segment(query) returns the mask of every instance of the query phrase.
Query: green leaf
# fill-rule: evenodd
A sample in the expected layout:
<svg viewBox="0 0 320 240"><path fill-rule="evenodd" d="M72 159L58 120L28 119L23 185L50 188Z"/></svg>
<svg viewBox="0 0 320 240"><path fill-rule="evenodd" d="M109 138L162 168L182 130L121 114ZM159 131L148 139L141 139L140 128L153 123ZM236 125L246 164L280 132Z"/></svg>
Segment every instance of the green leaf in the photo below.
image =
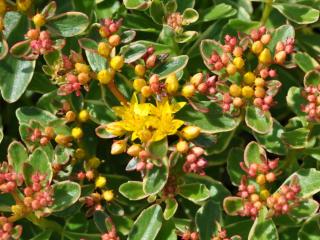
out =
<svg viewBox="0 0 320 240"><path fill-rule="evenodd" d="M163 216L161 208L159 205L154 205L144 210L143 210L134 223L128 237L128 240L154 240L156 237L161 228L163 220Z"/></svg>
<svg viewBox="0 0 320 240"><path fill-rule="evenodd" d="M181 34L177 34L175 37L176 42L180 43L184 43L189 42L195 39L195 38L198 34L198 32L194 31L185 31Z"/></svg>
<svg viewBox="0 0 320 240"><path fill-rule="evenodd" d="M165 185L167 181L169 173L168 168L168 167L163 164L159 168L158 166L154 166L152 169L148 170L146 175L143 180L143 191L147 194L155 194L161 191Z"/></svg>
<svg viewBox="0 0 320 240"><path fill-rule="evenodd" d="M156 158L162 159L163 158L167 156L168 146L168 142L167 138L165 138L161 140L156 142L153 142L150 144L148 149L151 154Z"/></svg>
<svg viewBox="0 0 320 240"><path fill-rule="evenodd" d="M308 72L315 69L319 64L318 64L316 60L307 53L305 52L297 52L297 53L293 55L294 62L298 64L298 65L304 72Z"/></svg>
<svg viewBox="0 0 320 240"><path fill-rule="evenodd" d="M253 141L246 146L244 153L244 161L247 167L249 167L252 163L256 163L259 164L263 162L262 159L262 158L266 159L266 153L264 149L257 143Z"/></svg>
<svg viewBox="0 0 320 240"><path fill-rule="evenodd" d="M198 203L203 201L210 197L210 193L208 189L204 184L194 183L189 183L191 184L186 184L179 186L179 195L195 203Z"/></svg>
<svg viewBox="0 0 320 240"><path fill-rule="evenodd" d="M51 18L47 21L46 25L50 31L64 37L70 37L78 35L85 31L89 24L89 20L88 16L83 13L79 12L67 12L55 16Z"/></svg>
<svg viewBox="0 0 320 240"><path fill-rule="evenodd" d="M228 174L230 178L232 183L237 186L238 185L240 184L241 178L244 175L244 171L241 169L240 164L243 160L244 151L240 148L232 148L230 152L229 153L227 161L227 168Z"/></svg>
<svg viewBox="0 0 320 240"><path fill-rule="evenodd" d="M150 7L150 15L154 22L158 24L162 25L165 15L165 11L163 2L160 0L153 0Z"/></svg>
<svg viewBox="0 0 320 240"><path fill-rule="evenodd" d="M314 86L318 86L320 83L320 75L319 71L313 70L315 71L310 71L305 75L304 80L304 85L307 86L313 85Z"/></svg>
<svg viewBox="0 0 320 240"><path fill-rule="evenodd" d="M236 128L239 124L241 120L239 117L232 117L227 115L223 113L221 107L214 103L210 102L200 102L204 107L208 108L209 112L207 113L203 113L195 110L189 105L186 106L177 113L176 114L176 118L188 122L201 128L202 132L211 134L230 131Z"/></svg>
<svg viewBox="0 0 320 240"><path fill-rule="evenodd" d="M319 203L315 200L311 199L308 199L301 201L299 204L290 211L289 215L295 218L301 219L305 219L316 214L319 208Z"/></svg>
<svg viewBox="0 0 320 240"><path fill-rule="evenodd" d="M54 195L54 202L52 207L51 208L54 212L58 212L63 210L69 207L75 203L79 198L81 194L81 188L79 184L74 182L68 181L63 181L57 183L53 185Z"/></svg>
<svg viewBox="0 0 320 240"><path fill-rule="evenodd" d="M0 60L4 59L8 53L9 51L9 47L7 41L4 39L3 38L0 42Z"/></svg>
<svg viewBox="0 0 320 240"><path fill-rule="evenodd" d="M317 214L306 221L302 226L298 234L299 238L299 239L308 240L318 240L318 239L320 235L320 214Z"/></svg>
<svg viewBox="0 0 320 240"><path fill-rule="evenodd" d="M272 38L269 44L267 45L270 50L272 53L273 54L275 53L275 49L276 45L280 40L280 42L284 42L289 38L294 38L295 36L295 32L294 28L290 25L283 25L281 26L275 30L272 36Z"/></svg>
<svg viewBox="0 0 320 240"><path fill-rule="evenodd" d="M42 233L38 234L34 237L29 240L50 240L51 234L52 236L52 231L48 230L43 231Z"/></svg>
<svg viewBox="0 0 320 240"><path fill-rule="evenodd" d="M221 44L215 40L205 39L201 41L200 46L200 52L203 59L204 63L207 67L207 68L211 70L212 68L209 63L209 59L210 59L213 52L215 52L219 54L220 56L223 52L223 49ZM217 71L216 73L218 73Z"/></svg>
<svg viewBox="0 0 320 240"><path fill-rule="evenodd" d="M58 118L49 112L35 107L22 107L18 109L17 108L16 114L17 118L19 121L19 123L23 123L28 124L32 121L35 121L40 123L44 125L46 125L50 122L57 119Z"/></svg>
<svg viewBox="0 0 320 240"><path fill-rule="evenodd" d="M212 201L209 201L197 211L195 219L197 227L199 231L200 239L206 240L210 240L213 235L217 233L217 222L220 222L221 217L220 206L219 204Z"/></svg>
<svg viewBox="0 0 320 240"><path fill-rule="evenodd" d="M174 222L172 221L164 221L160 231L157 236L156 240L177 240L176 228Z"/></svg>
<svg viewBox="0 0 320 240"><path fill-rule="evenodd" d="M319 11L313 8L304 5L289 3L276 3L272 5L275 8L286 17L290 20L296 23L301 24L308 24L316 22L319 18Z"/></svg>
<svg viewBox="0 0 320 240"><path fill-rule="evenodd" d="M232 197L226 197L223 202L223 206L224 210L228 215L233 216L237 216L239 211L243 208L243 202L242 198L238 197L230 196Z"/></svg>
<svg viewBox="0 0 320 240"><path fill-rule="evenodd" d="M99 210L98 210L94 212L93 216L94 222L96 226L101 233L106 233L108 230L107 226L106 221L109 216L103 211Z"/></svg>
<svg viewBox="0 0 320 240"><path fill-rule="evenodd" d="M290 131L286 131L283 133L281 139L282 137L283 141L287 143L290 147L294 149L298 149L305 148L308 144L308 139L310 132L310 130L305 128L300 128Z"/></svg>
<svg viewBox="0 0 320 240"><path fill-rule="evenodd" d="M4 134L3 136L3 129L2 118L0 115L0 144L2 142Z"/></svg>
<svg viewBox="0 0 320 240"><path fill-rule="evenodd" d="M266 134L260 134L256 132L253 132L253 134L256 139L263 147L267 149L267 151L278 155L286 155L287 151L287 147L281 139L282 133L283 135L284 130L283 126L275 119L273 119L273 126L272 131Z"/></svg>
<svg viewBox="0 0 320 240"><path fill-rule="evenodd" d="M147 51L147 47L144 45L139 43L135 43L135 42L121 48L121 53L122 53L126 63L131 63L136 61L142 57L143 56L144 56Z"/></svg>
<svg viewBox="0 0 320 240"><path fill-rule="evenodd" d="M301 188L299 195L302 198L307 198L312 197L312 196L320 191L320 172L313 168L309 168L311 169L301 169L294 173L290 176L287 178L283 184L288 184L297 177L298 181L298 182Z"/></svg>
<svg viewBox="0 0 320 240"><path fill-rule="evenodd" d="M279 239L277 229L272 219L267 219L267 214L268 212L266 208L264 208L260 210L259 215L256 219L249 233L248 240L277 240Z"/></svg>
<svg viewBox="0 0 320 240"><path fill-rule="evenodd" d="M176 199L172 198L168 198L165 200L166 206L166 207L164 211L164 219L167 220L171 219L175 214L178 208L178 201L177 203Z"/></svg>
<svg viewBox="0 0 320 240"><path fill-rule="evenodd" d="M306 115L303 111L302 113L301 107L302 105L306 105L307 101L302 95L302 89L294 86L292 88L291 86L287 94L286 98L288 106L290 107L292 111L298 115Z"/></svg>
<svg viewBox="0 0 320 240"><path fill-rule="evenodd" d="M230 5L224 3L220 3L220 4L214 6L210 8L206 9L200 12L200 16L199 21L202 22L202 21L204 22L211 21L219 19L228 18L236 14L237 12L237 10L235 9Z"/></svg>
<svg viewBox="0 0 320 240"><path fill-rule="evenodd" d="M197 21L199 17L199 15L197 11L191 8L188 8L184 10L183 15L183 23L184 25L188 25Z"/></svg>
<svg viewBox="0 0 320 240"><path fill-rule="evenodd" d="M12 55L18 58L24 57L25 56L30 53L31 49L30 44L30 40L26 40L17 43L11 47L10 52Z"/></svg>
<svg viewBox="0 0 320 240"><path fill-rule="evenodd" d="M129 181L127 182L122 184L119 189L119 192L124 196L130 200L140 200L145 198L149 195L143 191L143 183L138 181Z"/></svg>
<svg viewBox="0 0 320 240"><path fill-rule="evenodd" d="M272 131L273 121L272 123L272 118L270 112L265 112L258 108L254 106L248 106L246 109L245 121L248 127L252 129L253 131L258 133L265 134L271 131Z"/></svg>
<svg viewBox="0 0 320 240"><path fill-rule="evenodd" d="M9 164L13 166L14 171L18 173L22 173L23 171L23 165L28 159L28 155L27 151L24 146L19 142L15 141L11 143L8 148L8 160Z"/></svg>
<svg viewBox="0 0 320 240"><path fill-rule="evenodd" d="M33 76L35 67L35 61L28 61L17 59L10 55L9 55L0 62L0 85L2 96L4 100L10 103L15 102L20 98L27 88Z"/></svg>
<svg viewBox="0 0 320 240"><path fill-rule="evenodd" d="M152 74L158 74L160 79L164 79L165 78L169 75L173 73L176 73L181 70L184 69L188 62L188 58L189 59L187 55L179 55L181 56L173 57L172 57L162 63L158 65L152 70Z"/></svg>
<svg viewBox="0 0 320 240"><path fill-rule="evenodd" d="M151 1L147 0L124 0L123 2L126 8L129 9L141 10L145 10L150 7Z"/></svg>

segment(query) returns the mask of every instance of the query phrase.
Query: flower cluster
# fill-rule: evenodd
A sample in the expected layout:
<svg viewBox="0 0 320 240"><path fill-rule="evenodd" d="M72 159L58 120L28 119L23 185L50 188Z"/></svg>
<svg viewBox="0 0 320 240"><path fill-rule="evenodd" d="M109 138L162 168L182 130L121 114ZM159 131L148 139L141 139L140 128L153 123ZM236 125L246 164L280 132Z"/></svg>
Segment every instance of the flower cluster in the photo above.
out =
<svg viewBox="0 0 320 240"><path fill-rule="evenodd" d="M54 51L53 43L50 32L46 31L41 31L40 33L39 29L31 29L27 32L26 37L27 39L31 40L30 45L30 46L32 50L32 54L36 56L47 54L53 51Z"/></svg>
<svg viewBox="0 0 320 240"><path fill-rule="evenodd" d="M267 187L267 184L276 181L276 176L281 173L276 170L278 166L278 159L271 161L265 159L261 164L254 163L250 164L247 168L242 161L240 165L247 174L247 176L243 176L239 188L237 195L243 199L243 208L237 213L241 216L249 216L253 219L257 217L259 210L264 206L268 206L270 214L274 215L287 214L292 207L299 205L299 200L296 195L299 193L300 189L299 185L297 183L290 185L283 185L280 190L271 195Z"/></svg>
<svg viewBox="0 0 320 240"><path fill-rule="evenodd" d="M218 84L216 75L210 76L204 76L203 73L197 73L190 78L190 82L183 86L181 93L184 97L189 98L193 96L197 92L198 92L209 97L209 98L213 99L217 92L217 84Z"/></svg>
<svg viewBox="0 0 320 240"><path fill-rule="evenodd" d="M6 162L4 162L0 164L0 193L9 193L14 191L17 187L22 185L24 180L23 181L23 177L21 174L17 173L13 170L13 167Z"/></svg>
<svg viewBox="0 0 320 240"><path fill-rule="evenodd" d="M315 121L320 121L320 85L316 86L309 86L305 87L304 91L304 95L306 99L308 102L307 104L302 106L302 110L307 114L309 119Z"/></svg>
<svg viewBox="0 0 320 240"><path fill-rule="evenodd" d="M196 173L200 175L205 175L205 174L204 170L207 165L207 163L206 159L201 156L204 154L204 150L203 148L194 146L188 151L186 156L186 160L183 166L183 171L187 173ZM184 143L179 142L178 145Z"/></svg>
<svg viewBox="0 0 320 240"><path fill-rule="evenodd" d="M183 233L181 237L182 240L199 240L199 234L200 233L196 232L187 231Z"/></svg>
<svg viewBox="0 0 320 240"><path fill-rule="evenodd" d="M182 31L183 23L183 18L182 14L178 12L173 12L175 13L172 13L168 15L166 20L168 25L172 28L177 32L181 32Z"/></svg>
<svg viewBox="0 0 320 240"><path fill-rule="evenodd" d="M54 137L55 135L54 129L51 127L46 127L45 126L44 131L40 131L42 130L38 128L30 129L28 130L31 132L29 138L32 143L38 143L43 146L47 145Z"/></svg>
<svg viewBox="0 0 320 240"><path fill-rule="evenodd" d="M116 228L111 222L112 226L110 231L106 233L101 236L101 240L120 240L120 237L117 235ZM112 220L107 219L108 222L108 220L110 221Z"/></svg>
<svg viewBox="0 0 320 240"><path fill-rule="evenodd" d="M16 240L20 239L20 237L22 233L22 226L18 225L14 226L14 224L9 221L9 219L4 216L1 216L0 219L0 240L8 240L12 239Z"/></svg>
<svg viewBox="0 0 320 240"><path fill-rule="evenodd" d="M221 92L220 101L224 112L236 112L246 105L251 104L267 112L274 103L273 98L281 84L281 83L275 80L267 79L276 77L276 71L272 67L273 64L283 65L289 56L294 50L294 39L289 38L284 42L279 41L274 49L270 49L269 44L272 38L272 34L268 33L265 27L261 27L252 31L250 35L235 37L228 35L225 36L224 45L220 45L216 43L218 49L213 51L211 55L205 62L213 71L219 75L219 82L230 90ZM257 63L251 62L254 55ZM276 52L272 57L272 51Z"/></svg>
<svg viewBox="0 0 320 240"><path fill-rule="evenodd" d="M213 240L230 240L234 238L232 237L238 237L235 239L241 239L241 237L239 236L228 237L226 229L222 229L220 225L218 223L218 233L210 239Z"/></svg>
<svg viewBox="0 0 320 240"><path fill-rule="evenodd" d="M46 176L42 174L36 173L31 176L32 181L31 185L25 187L23 191L25 196L23 201L25 206L33 211L42 211L46 208L52 206L53 202L53 189L47 179L46 181Z"/></svg>

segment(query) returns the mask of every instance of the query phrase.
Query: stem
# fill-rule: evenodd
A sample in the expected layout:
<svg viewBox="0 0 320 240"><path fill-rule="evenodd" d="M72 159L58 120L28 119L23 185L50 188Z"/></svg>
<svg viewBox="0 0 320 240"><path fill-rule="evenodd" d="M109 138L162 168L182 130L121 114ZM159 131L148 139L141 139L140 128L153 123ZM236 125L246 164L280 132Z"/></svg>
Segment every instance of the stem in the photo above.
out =
<svg viewBox="0 0 320 240"><path fill-rule="evenodd" d="M271 12L272 8L272 4L273 0L266 0L266 1L263 12L262 17L260 23L261 21L261 25L265 25L266 22Z"/></svg>
<svg viewBox="0 0 320 240"><path fill-rule="evenodd" d="M63 231L63 227L62 229L61 225L60 225L53 221L48 220L44 218L38 218L33 214L31 214L26 218L30 221L35 225L40 227L42 229L49 229L61 234Z"/></svg>
<svg viewBox="0 0 320 240"><path fill-rule="evenodd" d="M108 82L108 86L113 95L117 98L120 103L127 105L128 103L128 102L124 95L120 92L115 84L114 80L112 80L112 82L111 80L109 84Z"/></svg>

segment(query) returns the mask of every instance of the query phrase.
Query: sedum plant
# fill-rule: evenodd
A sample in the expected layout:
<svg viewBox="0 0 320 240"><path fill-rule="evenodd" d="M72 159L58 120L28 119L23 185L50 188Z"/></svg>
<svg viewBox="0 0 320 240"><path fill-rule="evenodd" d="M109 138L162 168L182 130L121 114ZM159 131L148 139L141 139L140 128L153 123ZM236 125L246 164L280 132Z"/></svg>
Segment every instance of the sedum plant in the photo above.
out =
<svg viewBox="0 0 320 240"><path fill-rule="evenodd" d="M242 239L259 240L296 239L311 240L319 238L320 147L319 130L320 115L319 16L320 4L316 1L293 1L165 0L72 0L68 1L22 0L0 0L0 212L0 240L14 239L127 240L237 240Z"/></svg>

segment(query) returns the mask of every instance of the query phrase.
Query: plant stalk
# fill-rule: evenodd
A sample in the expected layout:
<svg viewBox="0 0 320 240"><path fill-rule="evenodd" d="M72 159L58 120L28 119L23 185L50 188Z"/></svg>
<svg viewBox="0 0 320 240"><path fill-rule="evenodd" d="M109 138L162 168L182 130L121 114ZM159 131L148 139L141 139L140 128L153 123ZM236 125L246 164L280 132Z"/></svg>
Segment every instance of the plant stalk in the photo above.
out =
<svg viewBox="0 0 320 240"><path fill-rule="evenodd" d="M272 9L272 4L273 0L266 0L266 1L263 12L262 17L260 23L261 21L261 25L265 25L267 20L268 20L270 14Z"/></svg>

